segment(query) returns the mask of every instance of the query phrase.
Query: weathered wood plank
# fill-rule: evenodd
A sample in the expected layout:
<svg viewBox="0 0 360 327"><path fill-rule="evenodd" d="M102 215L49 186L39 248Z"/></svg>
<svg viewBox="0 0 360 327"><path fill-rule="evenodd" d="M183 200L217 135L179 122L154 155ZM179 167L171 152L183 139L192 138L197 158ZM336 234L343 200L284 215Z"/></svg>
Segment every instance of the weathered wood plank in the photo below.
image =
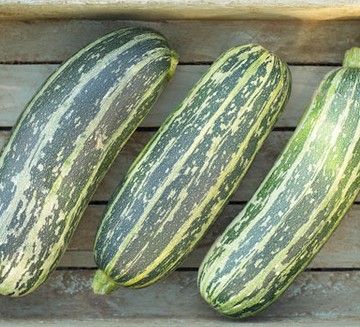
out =
<svg viewBox="0 0 360 327"><path fill-rule="evenodd" d="M140 326L151 327L181 327L185 326L198 327L239 327L239 325L242 327L285 327L303 325L307 327L337 327L341 326L352 327L359 327L359 320L356 318L340 318L333 321L325 320L320 320L317 318L289 318L271 319L273 318L262 319L260 324L258 320L243 321L239 321L214 319L210 320L206 318L168 318L147 317L143 318L123 318L92 320L84 320L66 319L45 321L31 320L0 320L1 327L33 327L31 326L52 327L55 325L59 327L66 327L73 326L80 327L84 326L89 327L136 327Z"/></svg>
<svg viewBox="0 0 360 327"><path fill-rule="evenodd" d="M15 122L27 103L46 79L59 65L0 65L0 126L12 126ZM310 100L313 93L326 73L335 67L323 66L290 66L293 82L291 97L284 113L278 121L277 126L282 127L295 127ZM191 88L208 68L208 65L180 65L177 69L175 76L166 89L162 94L147 118L142 124L142 126L149 127L158 127L182 100Z"/></svg>
<svg viewBox="0 0 360 327"><path fill-rule="evenodd" d="M189 320L210 320L222 325L228 322L234 322L220 316L206 305L199 296L196 285L196 272L175 272L166 279L148 288L137 290L123 288L107 296L97 296L92 293L90 286L93 271L56 271L46 283L36 292L31 295L17 299L0 297L0 315L2 321L17 320L38 320L51 321L59 319L92 320L101 323L102 319L115 319L120 321L124 319L143 319L151 323L151 318L174 319L182 319L185 323ZM360 315L360 271L351 272L306 272L300 275L296 281L278 301L254 319L245 321L260 324L269 321L278 321L289 319L300 322L308 322L313 319L322 320L338 321L346 319L357 319Z"/></svg>
<svg viewBox="0 0 360 327"><path fill-rule="evenodd" d="M41 327L53 326L55 325L61 327L77 326L96 327L135 327L139 326L154 327L181 327L185 326L198 327L238 327L240 322L234 321L226 321L210 320L206 318L187 318L183 319L171 318L158 318L150 317L152 318L113 319L85 321L73 320L66 319L46 321L41 321ZM306 324L307 327L337 327L341 326L352 327L358 327L359 325L358 319L354 318L336 319L335 321L312 319L307 318L303 320L300 318L292 319L286 318L288 319L274 320L272 319L262 320L260 327L287 327L301 324ZM39 321L15 320L17 321L4 321L0 320L1 326L4 327L20 327L24 326L29 327L34 326L39 327ZM255 320L254 322L241 321L241 327L258 327L259 323Z"/></svg>
<svg viewBox="0 0 360 327"><path fill-rule="evenodd" d="M62 61L71 55L76 50L106 33L123 26L136 25L152 27L165 35L179 54L182 62L197 62L212 61L223 51L236 45L248 43L259 43L273 51L287 61L293 63L341 63L345 52L349 47L360 45L360 20L342 21L329 20L325 21L305 21L301 20L265 21L252 20L236 21L168 21L157 22L125 21L99 21L72 20L68 21L37 21L33 22L15 21L0 22L0 62L47 62Z"/></svg>
<svg viewBox="0 0 360 327"><path fill-rule="evenodd" d="M334 234L315 258L309 267L314 268L332 268L336 267L349 268L360 268L360 205L354 205L337 229ZM105 206L95 205L90 205L87 210L75 234L67 252L61 262L60 266L67 267L95 267L92 250L97 228L101 220L101 216ZM196 248L186 259L183 263L181 267L192 268L197 268L211 245L243 207L242 205L228 205L203 239Z"/></svg>
<svg viewBox="0 0 360 327"><path fill-rule="evenodd" d="M38 19L61 18L115 18L124 17L132 19L153 19L157 20L172 19L276 19L311 19L320 20L357 18L360 14L359 6L351 0L333 1L324 0L300 1L296 0L264 1L259 0L217 1L209 1L189 0L185 2L170 0L166 0L154 2L149 0L116 0L94 1L63 0L59 1L37 0L27 0L13 1L3 1L0 7L0 19Z"/></svg>

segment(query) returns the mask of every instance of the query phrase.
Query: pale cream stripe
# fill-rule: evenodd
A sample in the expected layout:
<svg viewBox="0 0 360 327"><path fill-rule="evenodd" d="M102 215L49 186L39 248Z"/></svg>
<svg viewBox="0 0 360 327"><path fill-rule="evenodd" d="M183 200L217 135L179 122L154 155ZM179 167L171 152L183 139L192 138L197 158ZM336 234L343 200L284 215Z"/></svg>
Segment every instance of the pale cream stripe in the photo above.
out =
<svg viewBox="0 0 360 327"><path fill-rule="evenodd" d="M214 63L208 71L195 86L190 92L180 106L166 121L162 126L170 126L177 118L181 118L182 110L192 102L193 98L202 86L206 84L213 75L222 75L224 79L232 74L232 69L224 74L220 74L217 70L235 53L239 52L243 47L238 48L234 48L230 50L222 57ZM156 170L161 161L162 158L166 156L176 139L174 139L168 143L162 152L161 157L157 158L157 161L146 174L139 185L136 183L136 190L132 197L136 197L142 190L143 183L147 180L147 176L150 176L152 172ZM133 164L130 168L124 184L119 192L110 204L105 216L106 220L108 215L111 215L113 208L122 194L125 190L128 184L133 182L132 179L137 170ZM151 150L156 146L156 142L153 142L145 147L146 153L144 150L140 153L141 161L136 160L136 165L137 165L146 160L151 153ZM260 47L255 47L245 53L241 53L238 60L244 60L251 54L263 48ZM159 139L166 131L167 129L161 128L155 136ZM200 115L203 109L207 107L206 103L204 103L199 108L197 115ZM123 215L127 214L124 211Z"/></svg>
<svg viewBox="0 0 360 327"><path fill-rule="evenodd" d="M278 263L285 258L287 253L289 249L294 243L290 243L281 251L277 254L274 258L254 279L248 283L244 291L246 295L250 291L251 285L253 286L252 282L255 278L257 282L262 278L262 282L270 271L276 268L279 272L283 270L282 266ZM331 141L325 153L325 157L320 164L318 170L317 168L316 175L322 169L326 161L329 160L328 156L335 145L338 138L342 133L342 129L339 127L344 125L351 109L351 102L348 102L347 107L344 113L342 113L341 118L338 125L338 133L334 133L335 129L331 131ZM324 208L328 201L329 196L337 184L343 176L342 172L343 173L346 167L343 165L340 170L340 172L337 176L332 186L329 190L326 196L322 201L321 205L314 211L312 215L309 219L309 223L305 224L298 230L294 236L294 239L301 237L308 228L308 225L311 225L311 217L315 216L318 212ZM298 198L294 205L300 202L309 189L306 189ZM345 160L350 158L353 152L354 145L347 152ZM263 249L267 243L270 238L268 236L266 240L262 240L259 245L264 244ZM236 296L233 296L234 300L229 299L229 301L227 301L227 305L230 305L234 302L236 302ZM277 230L276 225L269 234L273 235ZM286 212L285 217L291 213L290 208ZM360 133L360 123L357 128L357 133ZM263 290L257 294L261 297L264 292ZM255 249L261 250L261 245ZM354 86L353 95L356 88ZM254 298L255 303L257 298ZM245 261L251 260L251 256L250 259Z"/></svg>
<svg viewBox="0 0 360 327"><path fill-rule="evenodd" d="M211 215L215 215L221 208L222 205L224 201L219 203L218 204L212 211ZM202 229L199 234L199 238L204 234L207 229L209 225L212 221L208 224L204 224ZM141 287L147 286L148 285L154 282L162 277L162 276L157 277L159 278L153 279L153 280L146 284L142 284ZM251 162L255 156L257 151L261 146L260 141L259 143L256 150L255 150L253 155L249 162ZM236 183L233 188L229 193L229 194L233 194L232 193L238 186ZM239 179L240 181L242 177L246 172L245 170ZM190 252L192 248L197 244L195 243L190 249L189 247L189 252ZM175 261L174 263L172 266L172 267L176 265L177 264ZM277 121L275 120L277 119L273 119L273 122Z"/></svg>
<svg viewBox="0 0 360 327"><path fill-rule="evenodd" d="M43 92L60 74L62 72L71 65L74 61L80 57L87 51L101 42L111 37L120 31L118 30L104 36L91 43L83 48L71 57L64 63L49 77L41 88L36 94L30 101L27 105L15 127L12 131L11 137L2 153L0 157L0 166L2 166L5 155L6 150L10 148L21 125L23 121L27 116L31 109L34 104L41 96ZM121 32L125 33L129 29L123 29Z"/></svg>
<svg viewBox="0 0 360 327"><path fill-rule="evenodd" d="M341 163L340 170L336 172L336 177L323 200L309 218L309 223L301 227L297 232L294 239L299 239L308 230L307 226L311 227L312 222L311 217L316 217L319 213L321 211L325 209L338 187L340 180L344 178L346 171L348 167L347 163L351 162L352 159L360 138L360 122L358 119L358 124L350 145L347 151L344 159ZM351 206L356 197L357 193L356 191L349 200L345 195L338 197L338 203L327 216L316 228L309 237L311 240L313 235L317 235L321 230L327 221L329 221L335 215L338 210L340 205L345 201L348 202L347 208ZM269 266L265 267L270 271L276 267L286 279L287 272L288 274L294 265L292 264L286 266L282 265L276 265L276 263L283 261L286 257L288 251L292 244L290 244L280 252L281 259L277 260L274 260L280 257L277 254L272 263L272 265L269 269ZM342 194L347 193L351 186L359 176L360 162L355 169L353 169L345 187L340 190ZM313 254L317 253L318 249L323 245L341 221L341 217L334 225L332 229L328 231L328 237L318 243L312 250ZM257 303L262 296L267 292L261 290L254 299L249 300L244 304L243 302L238 306L249 306L253 303ZM295 274L293 279L290 280L279 292L286 288L298 274ZM228 304L236 302L236 296L233 296L234 300L229 299ZM350 100L347 105L350 110L353 104ZM351 98L353 98L356 90L356 82L355 85ZM237 311L236 306L228 313ZM263 277L264 279L269 272L264 272ZM293 263L297 263L297 258L294 258ZM302 272L302 268L299 268L298 272ZM307 262L302 266L305 267L308 262ZM360 83L358 78L357 83ZM249 284L251 285L252 280Z"/></svg>
<svg viewBox="0 0 360 327"><path fill-rule="evenodd" d="M216 184L213 185L206 196L201 203L192 213L193 219L187 221L180 229L172 240L163 250L155 260L141 274L123 284L127 286L137 282L145 277L171 253L171 249L180 243L186 233L189 229L191 223L199 217L202 211L209 201L209 199L213 197L215 191L217 191L222 183L229 169L225 169L223 176L218 178ZM233 157L227 166L233 169L253 135L252 131L256 131L262 121L261 119L269 112L264 109L261 113L244 140L238 150L238 155ZM257 89L257 90L244 106L246 108L242 114L234 123L234 129L238 129L246 113L250 112L252 103L256 100L261 90L261 85ZM165 224L172 221L179 207L182 203L182 198L180 196L175 207L169 212L169 219L167 219L160 225L157 233L155 236L161 232ZM267 67L268 71L266 75L263 78L263 84L268 82L268 78L274 64L274 58L272 58L271 65ZM237 95L239 90L244 86L244 81L242 80L234 90L235 97ZM212 220L204 225L199 234L202 235L212 221ZM210 163L210 159L207 165L202 166L199 173L196 175L199 176L207 168ZM214 213L218 211L222 205L223 201L213 208ZM182 193L188 194L189 187L181 191L181 195ZM226 140L226 134L230 134L229 130L222 139L222 143ZM151 281L151 283L162 277L161 275ZM177 261L174 261L171 266L176 266ZM276 89L280 90L279 85ZM209 156L213 157L214 153ZM192 185L190 181L188 185ZM179 260L183 257L179 256Z"/></svg>
<svg viewBox="0 0 360 327"><path fill-rule="evenodd" d="M120 53L128 49L142 41L150 38L148 35L147 37L135 38L130 42L110 53L99 61L99 63L91 70L80 78L78 86L73 91L70 97L63 103L57 106L62 110L54 110L52 117L43 128L43 132L41 137L38 141L37 144L28 155L28 159L23 168L18 174L12 177L12 181L16 184L16 190L6 210L3 212L2 217L3 221L0 227L7 229L7 225L12 218L12 213L22 198L25 204L27 200L23 192L31 185L31 168L38 163L32 161L35 159L40 160L41 156L37 153L43 148L45 144L51 141L57 130L60 121L64 115L68 114L68 110L71 106L74 99L83 89L83 86L87 84L91 78L95 76L104 69L104 67ZM0 242L7 242L3 238ZM4 152L2 156L3 158L6 154ZM7 236L0 233L0 236ZM22 224L26 224L25 220Z"/></svg>
<svg viewBox="0 0 360 327"><path fill-rule="evenodd" d="M101 158L93 171L92 175L89 177L87 185L82 189L84 190L80 195L81 201L86 195L86 191L89 187L94 177L98 171L99 166L101 165L103 161L105 156L107 155L107 151L104 151ZM54 254L55 253L60 253L63 249L63 244L65 244L64 238L68 234L69 230L72 226L71 224L67 224L65 229L62 234L62 236L58 243L56 248L52 250ZM162 83L168 74L167 70L166 72L162 73L156 82L152 86L144 95L144 99L147 99L147 95L152 93L157 88L160 83ZM117 133L113 135L109 143L111 144L107 147L109 150L116 140L123 132L127 124L124 121L123 127ZM70 220L72 220L74 215L77 211L78 208L74 207L68 214ZM49 270L53 261L47 260L47 264L44 269L44 271ZM42 282L39 278L39 282L35 285L33 287L30 291L38 286ZM123 144L126 143L127 139L132 135L130 134L125 140L124 138ZM127 122L131 121L132 116L128 117ZM46 273L43 273L44 277L46 277ZM83 211L87 208L84 206ZM55 258L57 255L51 256ZM142 102L140 100L140 105ZM79 217L82 215L80 213Z"/></svg>
<svg viewBox="0 0 360 327"><path fill-rule="evenodd" d="M57 182L54 183L55 190L50 190L48 198L45 202L46 204L42 211L46 213L44 218L50 214L52 210L57 207L56 201L57 203L57 198L55 194L57 189L61 184L59 178L62 179L66 174L66 173L70 171L71 165L68 163L66 167L62 170L61 174L58 178ZM93 132L97 126L94 122L99 121L106 111L99 110L99 113L88 126L87 129L88 131L90 125L90 132ZM34 227L38 228L33 228L32 232L28 235L27 239L36 240L36 235L37 235L39 228L42 227L42 220L38 220L36 225ZM141 62L141 65L136 68L139 70L145 66L150 62L153 61L155 57L150 57L146 60ZM31 251L28 255L24 255L21 260L25 269L25 267L28 259L32 258L28 256L35 255ZM128 74L128 78L126 79L121 78L122 82L120 85L124 86L133 75L133 71L129 70ZM116 97L118 93L122 91L123 87L119 89L119 85L118 82L113 89L118 91L111 96L111 98ZM82 137L77 140L78 146L84 146L87 137ZM109 55L109 62L111 58L116 56L116 54L125 49L118 48L110 57ZM108 107L111 103L111 99L104 99L106 100L102 105ZM164 48L154 48L156 49L149 52L157 52L162 53ZM69 157L76 158L76 153L73 152ZM21 269L18 262L17 270ZM112 93L113 91L112 89L107 93ZM59 219L65 219L60 215ZM104 65L100 65L102 70ZM27 213L31 209L27 208ZM25 241L23 246L28 243ZM40 245L41 248L41 244L38 244L37 249ZM24 260L24 257L27 257L29 258ZM87 131L87 135L91 135ZM131 119L133 115L128 118ZM84 190L88 190L85 187ZM62 215L66 215L63 212ZM78 150L77 147L74 149ZM26 250L24 253L27 254ZM68 157L67 161L70 159ZM37 240L38 242L42 240ZM135 44L137 43L132 43ZM49 261L48 264L49 266Z"/></svg>
<svg viewBox="0 0 360 327"><path fill-rule="evenodd" d="M133 228L132 233L130 236L126 245L136 238L137 233L141 228L143 222L147 217L148 214L161 196L166 187L174 181L183 167L184 161L185 163L204 137L214 126L214 122L220 117L231 102L237 95L239 91L253 75L254 71L264 62L263 57L269 57L268 53L265 52L248 68L246 72L238 82L237 86L231 91L225 101L220 105L218 110L213 115L194 140L188 150L176 164L172 170L172 174L168 177L172 176L173 178L164 182L159 188L159 190L152 199L152 205L146 207L142 216L142 217L137 224L137 229ZM130 284L134 280L140 279L142 276L147 274L146 269L143 273L125 283L124 285ZM162 259L162 254L148 267L150 268L157 265ZM119 250L112 261L116 265L116 259L121 255ZM166 248L173 245L171 241ZM174 238L175 242L178 238ZM181 235L180 231L178 235ZM186 223L183 228L187 225ZM242 119L241 115L240 119Z"/></svg>
<svg viewBox="0 0 360 327"><path fill-rule="evenodd" d="M293 172L301 162L304 156L308 151L313 139L309 136L304 144L303 149L289 170L285 172L284 178L276 189L270 194L266 200L266 205L261 210L262 213L266 213L281 192L286 191L286 184L288 180L293 178ZM223 250L222 255L223 260L219 261L220 257L216 261L216 265L221 266L225 264L224 260L227 258L227 254L232 251L232 248L244 242L247 234L257 223L259 214L256 219L253 219L241 233L237 239L230 244L222 246ZM313 126L316 128L312 130L311 134L316 136L318 131L322 128L322 122L326 120L327 115L326 114L327 108L331 105L334 95L328 98L316 125ZM229 229L230 229L240 221L245 213L245 208L232 222L227 228L223 234L224 236ZM208 281L214 278L215 270L211 274L207 271L205 279L204 275L201 283L208 284ZM258 192L260 192L263 186L267 181L267 177L260 186L258 190L250 201L250 204L257 196ZM236 271L230 272L231 275L237 274L237 270L243 269L243 265L240 265ZM267 176L271 176L272 172L277 168L277 163L276 163ZM229 274L222 277L223 280L231 279L231 277L227 278ZM270 221L272 217L268 217L264 222ZM218 285L217 288L220 291L223 286ZM340 80L343 74L339 74L338 79ZM242 262L247 261L247 258L243 258ZM212 251L211 249L208 254L210 256ZM291 139L287 146L288 147L291 143ZM299 196L306 191L303 191ZM217 245L214 244L212 248ZM296 136L294 135L292 139ZM278 162L282 159L280 158ZM222 283L221 285L226 285Z"/></svg>

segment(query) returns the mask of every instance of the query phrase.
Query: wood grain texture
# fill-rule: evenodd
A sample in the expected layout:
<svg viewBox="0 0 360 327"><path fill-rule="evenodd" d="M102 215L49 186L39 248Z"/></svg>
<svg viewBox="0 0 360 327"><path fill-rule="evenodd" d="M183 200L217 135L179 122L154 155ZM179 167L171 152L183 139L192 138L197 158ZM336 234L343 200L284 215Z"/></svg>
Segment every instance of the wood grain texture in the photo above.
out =
<svg viewBox="0 0 360 327"><path fill-rule="evenodd" d="M170 319L188 321L195 320L202 320L204 324L207 319L222 326L230 322L235 323L220 316L206 305L199 296L196 285L196 272L175 272L166 279L150 287L139 290L122 288L108 296L97 296L93 294L90 284L93 271L76 270L78 271L56 271L47 282L35 293L23 298L0 298L0 309L1 321L18 320L35 320L49 322L61 319L92 320L101 323L103 319L123 321L130 319ZM314 319L334 322L346 319L355 320L360 314L360 295L358 291L360 287L360 272L306 272L301 275L281 299L254 319L244 321L258 325L268 321L290 320L300 322L308 322Z"/></svg>
<svg viewBox="0 0 360 327"><path fill-rule="evenodd" d="M13 126L18 117L27 103L37 91L42 84L59 65L0 65L0 126ZM281 127L292 127L296 126L305 108L309 104L313 93L326 73L327 73L335 67L323 66L290 66L292 77L292 91L290 99L285 111L281 116L276 126ZM141 126L148 127L155 127L160 126L165 119L176 107L181 102L192 87L206 71L210 67L207 65L181 65L177 67L175 75Z"/></svg>
<svg viewBox="0 0 360 327"><path fill-rule="evenodd" d="M151 27L160 32L166 37L179 54L181 62L185 63L194 62L211 62L224 51L233 46L249 43L259 43L277 54L290 63L341 63L345 50L360 44L360 20L340 21L329 20L325 21L286 20L280 21L273 20L213 21L166 21L158 22L106 20L100 21L74 20L62 21L10 21L2 22L0 26L0 62L60 62L67 58L78 49L106 33L121 27L132 25Z"/></svg>
<svg viewBox="0 0 360 327"><path fill-rule="evenodd" d="M336 267L347 268L360 268L360 205L354 205L337 229L334 234L315 258L309 267L314 268L332 268ZM97 228L101 220L101 215L106 206L98 205L90 205L85 213L81 222L66 253L61 262L61 266L66 267L95 267L92 250ZM210 229L204 238L195 249L185 260L181 266L188 268L197 268L211 245L243 207L243 205L235 205L229 204Z"/></svg>
<svg viewBox="0 0 360 327"><path fill-rule="evenodd" d="M91 1L79 0L56 1L46 0L23 0L17 1L9 0L0 5L0 19L37 19L60 18L115 18L124 17L134 19L238 19L314 19L318 20L355 18L360 15L360 8L354 1L348 0L335 1L317 0L308 1L304 0L298 1L293 0L265 1L240 0L236 1L188 0L186 2L177 0L164 0L153 2L149 0L119 0Z"/></svg>
<svg viewBox="0 0 360 327"><path fill-rule="evenodd" d="M181 319L177 318L163 318L151 317L151 319L144 317L146 318L105 319L88 321L90 320L62 319L58 319L40 322L36 320L29 321L24 319L11 321L7 320L0 320L1 326L4 327L21 327L25 326L28 327L37 326L46 327L51 326L66 327L73 326L80 327L84 326L89 327L136 327L140 326L153 327L177 327L181 326L202 327L239 327L239 322L234 321L210 320L206 318L185 318ZM311 319L307 318L303 319L299 318L291 319L292 318L281 319L263 319L260 326L273 327L281 327L296 326L306 324L307 327L337 327L340 325L348 327L358 327L359 323L356 318L343 318L337 319L333 322L328 320ZM256 321L253 322L241 321L241 327L258 327L259 323Z"/></svg>
<svg viewBox="0 0 360 327"><path fill-rule="evenodd" d="M63 319L58 319L47 321L41 321L41 327L53 326L64 327L73 326L80 327L84 326L89 327L136 327L140 326L153 327L177 327L181 326L202 327L238 327L240 323L235 321L211 320L204 318L186 318L182 319L176 318L163 318L151 317L151 319L146 317L144 318L107 319L96 320L88 321L90 320ZM358 327L359 323L357 319L345 317L347 318L341 318L334 321L304 318L306 319L297 318L275 319L263 319L260 326L273 327L281 327L296 326L306 324L307 327L336 327L340 326L353 327ZM0 319L1 327L20 327L27 326L25 327L39 326L39 321L35 320L29 321L23 318L22 320L6 321ZM255 320L254 322L242 321L241 323L241 327L258 327L259 323Z"/></svg>

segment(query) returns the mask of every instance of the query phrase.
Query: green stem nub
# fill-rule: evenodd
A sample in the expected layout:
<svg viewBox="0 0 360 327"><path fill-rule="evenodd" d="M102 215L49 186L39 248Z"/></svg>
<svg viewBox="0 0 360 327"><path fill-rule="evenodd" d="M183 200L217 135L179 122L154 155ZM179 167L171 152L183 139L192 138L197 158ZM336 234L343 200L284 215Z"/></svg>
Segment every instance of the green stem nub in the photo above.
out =
<svg viewBox="0 0 360 327"><path fill-rule="evenodd" d="M98 269L95 274L93 279L92 286L93 290L95 294L103 295L111 293L113 291L119 287L119 285L109 276L103 271L99 269Z"/></svg>
<svg viewBox="0 0 360 327"><path fill-rule="evenodd" d="M177 53L173 50L171 50L171 55L170 53L171 58L170 61L170 65L167 77L169 81L173 76L175 73L175 71L179 61L179 57Z"/></svg>
<svg viewBox="0 0 360 327"><path fill-rule="evenodd" d="M358 47L353 47L345 52L344 60L343 61L343 65L344 67L353 68L360 68L360 48Z"/></svg>

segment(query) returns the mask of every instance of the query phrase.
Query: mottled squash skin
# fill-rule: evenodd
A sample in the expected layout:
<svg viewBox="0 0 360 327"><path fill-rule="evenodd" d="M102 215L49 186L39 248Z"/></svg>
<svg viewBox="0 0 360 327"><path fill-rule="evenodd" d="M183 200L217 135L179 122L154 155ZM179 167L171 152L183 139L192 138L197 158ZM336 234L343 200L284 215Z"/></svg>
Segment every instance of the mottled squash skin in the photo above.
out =
<svg viewBox="0 0 360 327"><path fill-rule="evenodd" d="M91 196L110 165L123 145L147 113L166 81L172 74L177 61L164 38L150 29L126 28L109 34L86 47L69 59L51 76L27 106L0 158L0 294L18 296L26 294L37 288L47 277L64 251Z"/></svg>
<svg viewBox="0 0 360 327"><path fill-rule="evenodd" d="M360 183L360 48L355 48L346 53L343 67L330 72L323 80L302 120L284 151L255 194L242 211L227 228L210 249L200 268L198 282L202 297L213 307L226 316L243 317L251 316L267 307L279 297L318 252L331 235L359 193Z"/></svg>
<svg viewBox="0 0 360 327"><path fill-rule="evenodd" d="M276 121L289 95L290 89L290 74L286 64L262 47L255 45L247 45L230 49L217 60L194 87L172 115L168 119L143 151L130 170L123 185L116 192L105 214L103 222L98 232L95 248L95 260L100 269L96 275L93 286L96 293L107 293L118 285L133 287L143 287L153 283L172 271L195 246L224 207L252 162L254 157Z"/></svg>

